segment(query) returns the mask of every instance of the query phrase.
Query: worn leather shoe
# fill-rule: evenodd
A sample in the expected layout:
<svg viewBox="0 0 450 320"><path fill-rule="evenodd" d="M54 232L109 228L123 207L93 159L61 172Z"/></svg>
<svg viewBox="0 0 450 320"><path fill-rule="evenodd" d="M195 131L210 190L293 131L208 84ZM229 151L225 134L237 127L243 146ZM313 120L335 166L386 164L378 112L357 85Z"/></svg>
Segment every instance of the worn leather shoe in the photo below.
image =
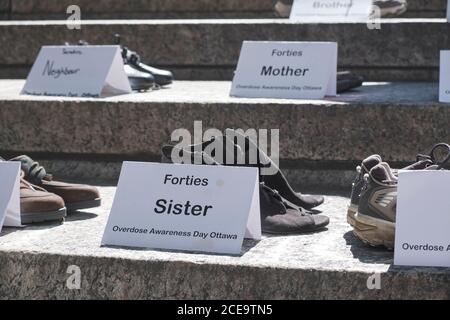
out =
<svg viewBox="0 0 450 320"><path fill-rule="evenodd" d="M23 179L24 175L23 170L21 174L20 187L21 224L29 224L50 221L63 221L66 214L66 210L64 200L59 196L48 192L43 189L33 185Z"/></svg>
<svg viewBox="0 0 450 320"><path fill-rule="evenodd" d="M61 197L64 201L66 205L67 211L71 211L96 207L101 206L101 200L99 192L97 188L93 186L82 184L75 184L62 182L53 180L52 175L48 174L43 167L26 155L22 155L9 160L12 161L21 161L21 167L25 175L25 179L31 183Z"/></svg>

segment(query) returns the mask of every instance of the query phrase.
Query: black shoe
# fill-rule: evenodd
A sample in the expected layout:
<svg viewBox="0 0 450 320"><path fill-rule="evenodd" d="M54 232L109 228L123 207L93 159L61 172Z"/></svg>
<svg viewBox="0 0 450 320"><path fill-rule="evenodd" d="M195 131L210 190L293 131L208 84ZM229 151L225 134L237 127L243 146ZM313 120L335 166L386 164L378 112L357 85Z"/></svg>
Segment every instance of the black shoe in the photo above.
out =
<svg viewBox="0 0 450 320"><path fill-rule="evenodd" d="M130 85L132 90L139 91L145 91L155 87L155 79L152 75L148 73L142 72L138 70L131 65L124 65L125 74L127 75Z"/></svg>
<svg viewBox="0 0 450 320"><path fill-rule="evenodd" d="M279 167L261 150L258 147L251 139L235 130L227 129L227 136L230 137L229 131L233 131L240 141L245 141L245 145L240 147L245 155L249 155L249 150L257 150L257 168L271 167L275 169L276 173L272 175L260 175L260 181L265 183L269 187L278 191L282 197L297 206L307 209L311 209L318 206L324 202L324 197L322 196L305 195L301 193L294 191Z"/></svg>
<svg viewBox="0 0 450 320"><path fill-rule="evenodd" d="M261 183L260 186L260 205L262 230L264 233L277 234L281 234L285 235L306 233L318 231L325 228L329 223L329 218L322 215L314 215L301 208L299 208L282 198L278 192Z"/></svg>
<svg viewBox="0 0 450 320"><path fill-rule="evenodd" d="M143 72L138 69L132 65L124 64L124 70L129 80L130 86L132 90L137 91L145 91L155 87L155 77L147 72ZM83 40L79 40L77 45L82 46L89 45L89 43ZM67 41L65 44L66 46L70 45Z"/></svg>
<svg viewBox="0 0 450 320"><path fill-rule="evenodd" d="M140 56L135 52L130 50L126 47L122 47L122 56L124 60L124 64L129 65L138 70L142 72L151 74L154 78L157 85L161 86L165 86L170 84L174 81L174 77L171 71L159 69L154 67L149 66L141 62ZM116 34L115 37L115 43L120 46L120 35Z"/></svg>
<svg viewBox="0 0 450 320"><path fill-rule="evenodd" d="M364 80L363 78L348 71L337 72L337 93L342 93L358 87L362 86Z"/></svg>
<svg viewBox="0 0 450 320"><path fill-rule="evenodd" d="M190 152L199 151L204 152L216 139L222 139L219 141L223 149L222 155L224 159L218 159L215 154L209 154L209 156L219 163L224 165L245 166L257 167L261 170L263 168L273 167L276 172L274 175L266 175L260 174L260 182L264 182L267 186L278 191L282 197L297 206L307 209L311 209L318 206L324 202L324 196L305 195L294 191L281 171L278 167L264 152L260 150L254 142L250 140L247 136L243 135L232 129L227 129L227 134L218 138L214 138L197 145L190 145L182 148ZM172 162L171 156L174 146L167 145L162 147L162 162ZM250 154L249 150L257 150L257 156L256 163L250 163L249 158L245 158ZM237 142L229 139L231 135L229 132L231 130L238 137L238 141L244 141L244 145L238 145ZM232 150L233 158L231 162L226 162L226 156Z"/></svg>

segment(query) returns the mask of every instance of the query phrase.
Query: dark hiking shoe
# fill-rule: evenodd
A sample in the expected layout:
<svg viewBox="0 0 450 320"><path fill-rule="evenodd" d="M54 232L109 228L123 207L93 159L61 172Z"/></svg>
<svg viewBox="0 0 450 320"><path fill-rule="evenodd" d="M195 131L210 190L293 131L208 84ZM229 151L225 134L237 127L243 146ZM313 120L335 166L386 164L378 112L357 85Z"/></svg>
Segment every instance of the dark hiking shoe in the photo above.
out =
<svg viewBox="0 0 450 320"><path fill-rule="evenodd" d="M358 209L358 205L359 203L361 190L364 184L364 175L369 173L372 168L382 162L380 155L372 155L362 161L361 165L356 167L357 173L353 183L352 182L352 187L350 199L350 204L348 208L347 215L347 221L352 227L355 224L354 217Z"/></svg>
<svg viewBox="0 0 450 320"><path fill-rule="evenodd" d="M360 240L372 246L383 246L391 250L394 248L397 198L397 180L392 171L387 163L382 162L371 169L369 174L365 174L365 183L362 189L359 203L358 210L355 216L354 233Z"/></svg>
<svg viewBox="0 0 450 320"><path fill-rule="evenodd" d="M399 16L406 12L407 10L407 0L374 0L373 3L374 10L372 15L376 14L375 6L379 8L380 16L381 17L388 17Z"/></svg>
<svg viewBox="0 0 450 320"><path fill-rule="evenodd" d="M22 169L25 175L25 179L32 184L42 188L51 193L53 193L63 198L66 205L67 211L71 211L96 207L101 206L101 200L99 192L96 187L82 184L74 184L57 181L55 181L51 175L46 173L45 169L36 162L26 155L22 155L9 160L12 161L20 161Z"/></svg>
<svg viewBox="0 0 450 320"><path fill-rule="evenodd" d="M20 196L21 218L21 224L28 224L52 221L63 221L66 214L66 210L64 200L60 197L43 189L33 185L23 179L24 175L22 170L20 184Z"/></svg>
<svg viewBox="0 0 450 320"><path fill-rule="evenodd" d="M364 184L364 175L369 173L372 168L382 162L380 155L372 155L365 159L356 169L357 173L354 181L352 185L351 198L347 214L347 220L350 225L354 226L354 216L358 209L361 190ZM432 166L437 166L437 168L446 167L450 157L450 146L445 143L439 143L434 145L428 155L418 154L416 158L416 162L401 169L404 170L416 170L433 169ZM397 177L398 170L396 169L391 169L387 172L394 175L394 180L396 175Z"/></svg>
<svg viewBox="0 0 450 320"><path fill-rule="evenodd" d="M279 193L262 183L260 185L260 203L261 217L262 231L266 233L283 235L307 233L318 231L325 228L329 223L329 218L322 215L313 215L306 211L291 204L281 197Z"/></svg>

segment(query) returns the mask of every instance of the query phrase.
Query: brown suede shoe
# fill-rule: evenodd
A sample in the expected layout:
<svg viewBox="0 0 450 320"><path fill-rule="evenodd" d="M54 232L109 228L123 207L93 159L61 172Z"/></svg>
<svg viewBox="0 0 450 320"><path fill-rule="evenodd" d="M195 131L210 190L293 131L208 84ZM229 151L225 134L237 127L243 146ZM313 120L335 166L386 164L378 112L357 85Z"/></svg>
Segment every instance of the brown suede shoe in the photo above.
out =
<svg viewBox="0 0 450 320"><path fill-rule="evenodd" d="M20 161L22 169L25 173L25 179L31 183L45 189L47 191L55 194L63 198L68 212L71 211L96 207L101 206L101 200L99 192L97 188L92 186L81 184L74 184L57 181L54 181L52 175L46 173L45 169L26 155L22 155L12 159L9 161Z"/></svg>
<svg viewBox="0 0 450 320"><path fill-rule="evenodd" d="M22 224L28 224L49 221L63 221L66 214L66 210L64 200L60 197L52 193L50 193L38 187L31 184L23 179L24 175L23 170L21 174L20 189L21 220Z"/></svg>

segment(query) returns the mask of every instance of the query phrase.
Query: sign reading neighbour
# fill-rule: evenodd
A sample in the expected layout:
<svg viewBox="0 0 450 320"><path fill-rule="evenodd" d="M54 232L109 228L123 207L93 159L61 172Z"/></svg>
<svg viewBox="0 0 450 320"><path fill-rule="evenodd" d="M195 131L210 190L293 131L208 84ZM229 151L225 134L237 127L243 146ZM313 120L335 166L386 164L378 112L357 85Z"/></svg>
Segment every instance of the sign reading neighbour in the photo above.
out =
<svg viewBox="0 0 450 320"><path fill-rule="evenodd" d="M42 47L35 61L22 90L21 94L49 96L84 97L102 97L115 95L119 94L130 93L131 89L128 79L125 73L119 46L88 46L46 46Z"/></svg>
<svg viewBox="0 0 450 320"><path fill-rule="evenodd" d="M322 99L326 96L336 96L337 58L337 43L331 42L271 42L245 41L242 46L241 52L233 81L230 95L235 97L256 98L316 99Z"/></svg>
<svg viewBox="0 0 450 320"><path fill-rule="evenodd" d="M422 171L400 171L399 176L397 205L394 265L450 267L450 199L448 189L450 182L450 171L444 170L426 170Z"/></svg>
<svg viewBox="0 0 450 320"><path fill-rule="evenodd" d="M260 239L261 235L258 170L254 168L196 165L131 162L124 162L112 208L102 241L102 245L111 245L154 248L232 254L240 254L244 236L247 238Z"/></svg>
<svg viewBox="0 0 450 320"><path fill-rule="evenodd" d="M441 51L440 52L440 71L439 94L439 101L442 102L450 102L450 51L448 50L443 50Z"/></svg>
<svg viewBox="0 0 450 320"><path fill-rule="evenodd" d="M0 232L3 226L17 227L21 227L20 204L20 170L21 166L20 162L12 162L0 161L0 179L1 183L0 188Z"/></svg>
<svg viewBox="0 0 450 320"><path fill-rule="evenodd" d="M372 4L373 0L299 0L295 0L291 11L290 18L291 20L304 22L306 21L327 22L340 21L338 20L347 21L367 21L372 11Z"/></svg>

